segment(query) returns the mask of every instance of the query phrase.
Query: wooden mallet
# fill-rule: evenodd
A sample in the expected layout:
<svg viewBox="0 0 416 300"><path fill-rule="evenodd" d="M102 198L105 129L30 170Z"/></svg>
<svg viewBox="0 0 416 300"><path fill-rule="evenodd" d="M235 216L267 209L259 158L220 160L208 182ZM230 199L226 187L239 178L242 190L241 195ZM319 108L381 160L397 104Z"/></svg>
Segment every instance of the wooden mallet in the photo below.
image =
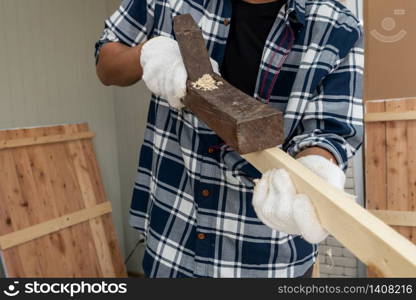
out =
<svg viewBox="0 0 416 300"><path fill-rule="evenodd" d="M220 76L214 73L205 44L203 37L200 30L190 15L176 16L174 23L174 28L188 76L187 89L187 95L183 101L187 108L193 112L198 118L206 123L228 145L241 154L254 152L276 146L283 142L283 118L282 113L252 98L230 84ZM192 84L206 74L210 75L218 84L214 90L206 90L195 88Z"/></svg>

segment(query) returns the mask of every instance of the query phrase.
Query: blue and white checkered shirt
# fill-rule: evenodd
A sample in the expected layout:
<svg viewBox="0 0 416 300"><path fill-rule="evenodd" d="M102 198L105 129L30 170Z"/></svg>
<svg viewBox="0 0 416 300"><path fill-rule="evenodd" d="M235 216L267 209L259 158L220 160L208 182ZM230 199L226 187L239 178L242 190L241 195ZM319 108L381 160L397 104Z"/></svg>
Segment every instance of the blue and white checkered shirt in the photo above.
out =
<svg viewBox="0 0 416 300"><path fill-rule="evenodd" d="M271 230L258 219L252 205L253 179L262 175L236 152L224 145L218 136L192 114L186 111L177 111L170 109L167 101L152 95L144 141L141 148L138 171L130 212L130 224L145 235L147 243L143 264L144 270L149 277L301 277L316 259L317 246L309 244L301 237ZM329 150L336 158L340 166L345 169L349 160L362 143L363 120L362 95L363 59L363 33L358 20L345 7L334 0L288 0L277 16L266 43L257 80L254 98L284 112L286 140L282 147L293 156L308 147L317 146ZM108 42L120 42L133 47L151 37L161 35L174 38L171 19L178 14L190 13L201 27L210 56L221 64L223 57L232 13L230 0L124 0L118 10L106 21L104 33L96 46L97 58L101 46Z"/></svg>

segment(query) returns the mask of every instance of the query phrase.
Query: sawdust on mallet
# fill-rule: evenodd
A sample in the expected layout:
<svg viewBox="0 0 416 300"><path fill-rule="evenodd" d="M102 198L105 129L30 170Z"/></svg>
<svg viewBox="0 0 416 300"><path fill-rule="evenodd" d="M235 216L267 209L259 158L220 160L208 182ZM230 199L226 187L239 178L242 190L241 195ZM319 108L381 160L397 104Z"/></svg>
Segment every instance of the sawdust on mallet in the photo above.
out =
<svg viewBox="0 0 416 300"><path fill-rule="evenodd" d="M205 91L211 91L217 89L218 89L219 86L223 84L223 82L215 80L210 74L204 74L203 76L196 81L191 83L193 84L192 85L195 89L199 89Z"/></svg>

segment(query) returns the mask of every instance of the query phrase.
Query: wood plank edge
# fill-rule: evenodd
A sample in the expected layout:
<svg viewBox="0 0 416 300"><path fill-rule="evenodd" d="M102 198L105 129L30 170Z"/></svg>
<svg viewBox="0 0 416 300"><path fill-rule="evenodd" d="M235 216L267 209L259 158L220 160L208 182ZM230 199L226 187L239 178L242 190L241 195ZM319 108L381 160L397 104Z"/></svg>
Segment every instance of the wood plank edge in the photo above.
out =
<svg viewBox="0 0 416 300"><path fill-rule="evenodd" d="M416 227L416 212L414 211L405 211L383 210L376 210L372 209L368 211L387 224L393 226L401 226Z"/></svg>
<svg viewBox="0 0 416 300"><path fill-rule="evenodd" d="M369 123L370 122L378 122L399 121L407 121L416 120L416 111L408 111L406 112L390 112L370 113L366 113L365 116L365 122Z"/></svg>
<svg viewBox="0 0 416 300"><path fill-rule="evenodd" d="M0 150L2 150L20 147L37 145L48 144L63 142L68 142L76 140L91 139L96 135L92 132L88 131L86 132L82 132L67 134L62 134L43 136L36 137L24 138L5 140L0 141Z"/></svg>
<svg viewBox="0 0 416 300"><path fill-rule="evenodd" d="M112 212L111 202L106 201L106 202L87 208L50 220L38 224L13 232L0 236L0 249L5 250L44 236L78 224L101 216Z"/></svg>

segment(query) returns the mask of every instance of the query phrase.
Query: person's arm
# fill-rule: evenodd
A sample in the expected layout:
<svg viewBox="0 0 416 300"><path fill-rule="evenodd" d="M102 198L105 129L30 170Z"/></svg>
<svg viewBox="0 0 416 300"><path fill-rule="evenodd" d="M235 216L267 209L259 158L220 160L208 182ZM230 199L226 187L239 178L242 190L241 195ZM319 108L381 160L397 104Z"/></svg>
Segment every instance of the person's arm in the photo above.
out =
<svg viewBox="0 0 416 300"><path fill-rule="evenodd" d="M95 52L96 72L101 82L105 85L127 86L133 84L141 79L142 73L140 59L141 48L144 42L148 40L153 36L155 8L156 0L123 0L118 8L110 17L105 20L105 27L99 39L95 45Z"/></svg>
<svg viewBox="0 0 416 300"><path fill-rule="evenodd" d="M96 67L97 75L102 83L107 86L111 85L122 86L128 86L133 84L140 80L143 72L140 63L140 56L143 43L134 47L130 47L118 42L113 42L105 44L101 49Z"/></svg>
<svg viewBox="0 0 416 300"><path fill-rule="evenodd" d="M316 92L310 92L311 98L305 100L304 116L300 121L298 126L291 138L283 144L283 149L296 158L311 155L319 155L332 160L345 171L348 165L348 161L361 146L363 139L363 116L362 93L362 80L364 64L363 37L361 25L353 31L346 33L343 39L345 43L345 48L333 68L325 78L320 82ZM289 100L286 114L298 113L299 102L296 97L293 101Z"/></svg>
<svg viewBox="0 0 416 300"><path fill-rule="evenodd" d="M306 148L306 149L298 153L295 157L296 159L310 155L318 155L323 157L327 159L331 162L335 164L337 164L337 162L335 156L329 151L323 148L317 147L309 147L311 148Z"/></svg>

